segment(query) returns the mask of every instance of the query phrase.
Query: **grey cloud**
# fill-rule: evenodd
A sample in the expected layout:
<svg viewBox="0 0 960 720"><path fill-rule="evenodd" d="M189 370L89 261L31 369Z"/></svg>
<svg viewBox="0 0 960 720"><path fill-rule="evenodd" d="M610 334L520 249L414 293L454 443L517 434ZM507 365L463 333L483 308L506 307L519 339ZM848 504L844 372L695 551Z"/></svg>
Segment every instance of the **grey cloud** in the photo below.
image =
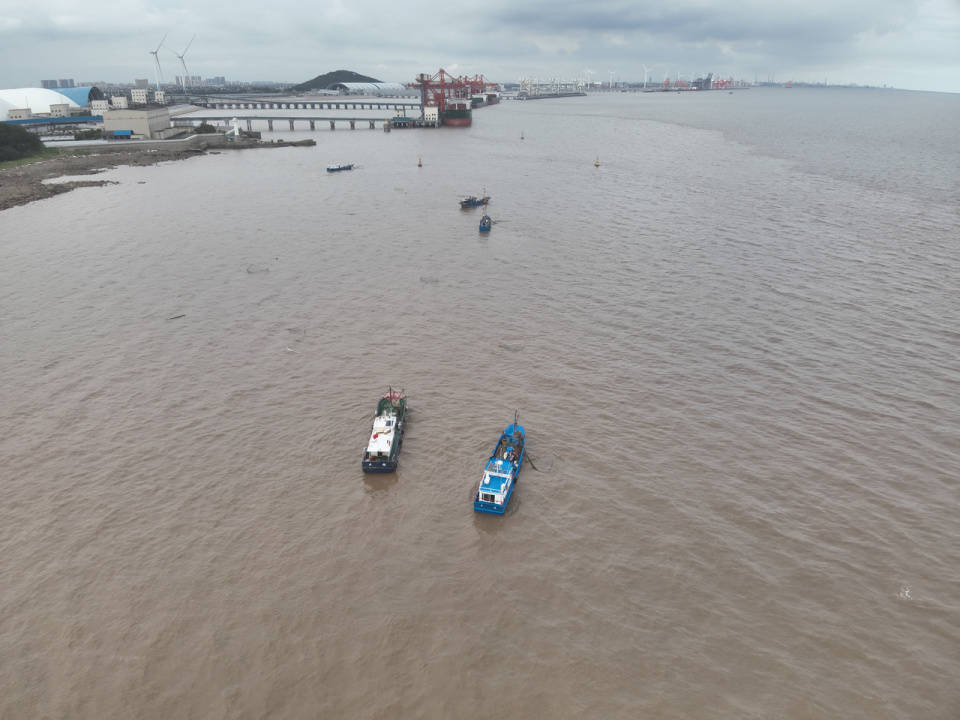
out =
<svg viewBox="0 0 960 720"><path fill-rule="evenodd" d="M628 3L612 1L585 3L568 0L549 2L539 1L518 7L503 8L493 16L492 26L523 29L549 33L638 33L669 37L682 42L723 41L729 42L794 40L799 37L834 40L845 39L870 30L889 32L901 27L916 14L917 3L887 1L851 3L811 3L780 5L765 3L717 3L706 5L698 2L648 3Z"/></svg>

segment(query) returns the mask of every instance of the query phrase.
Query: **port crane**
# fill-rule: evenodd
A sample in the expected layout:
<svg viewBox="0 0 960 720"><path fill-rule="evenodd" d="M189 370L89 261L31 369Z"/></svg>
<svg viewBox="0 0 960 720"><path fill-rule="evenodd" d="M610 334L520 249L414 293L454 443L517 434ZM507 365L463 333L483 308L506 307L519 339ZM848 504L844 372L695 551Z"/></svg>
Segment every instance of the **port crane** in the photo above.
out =
<svg viewBox="0 0 960 720"><path fill-rule="evenodd" d="M414 83L408 83L407 87L419 89L421 96L421 103L422 107L433 106L437 107L442 116L446 106L446 100L450 98L465 99L469 102L471 90L471 85L465 78L452 76L442 68L432 76L423 73L419 75Z"/></svg>

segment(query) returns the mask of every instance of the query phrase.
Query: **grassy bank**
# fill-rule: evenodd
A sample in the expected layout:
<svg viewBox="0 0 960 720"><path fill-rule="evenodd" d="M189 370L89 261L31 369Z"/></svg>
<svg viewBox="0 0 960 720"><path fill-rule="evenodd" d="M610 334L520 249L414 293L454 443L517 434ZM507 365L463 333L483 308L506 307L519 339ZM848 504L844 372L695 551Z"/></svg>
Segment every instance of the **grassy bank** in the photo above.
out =
<svg viewBox="0 0 960 720"><path fill-rule="evenodd" d="M0 170L17 167L60 156L60 150L57 148L45 148L40 152L30 156L12 160L0 161Z"/></svg>

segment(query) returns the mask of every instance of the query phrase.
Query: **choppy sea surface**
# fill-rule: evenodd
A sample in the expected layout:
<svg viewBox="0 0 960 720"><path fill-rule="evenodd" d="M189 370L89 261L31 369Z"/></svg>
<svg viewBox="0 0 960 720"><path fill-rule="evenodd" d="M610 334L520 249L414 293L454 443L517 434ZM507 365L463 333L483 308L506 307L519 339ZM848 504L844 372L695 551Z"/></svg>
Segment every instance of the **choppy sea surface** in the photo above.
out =
<svg viewBox="0 0 960 720"><path fill-rule="evenodd" d="M733 718L954 719L960 716L960 322L960 96L888 91L751 89L734 93L620 94L502 104L477 110L469 130L277 132L276 137L314 136L317 147L226 152L147 168L119 168L102 176L120 184L79 190L0 214L0 718ZM506 517L475 516L471 495L498 434L518 407L536 467L526 466ZM364 477L359 460L378 397L390 386L406 389L412 411L397 474ZM494 226L488 237L478 234L479 211L460 211L457 199L487 190ZM353 173L326 174L334 162L355 162Z"/></svg>

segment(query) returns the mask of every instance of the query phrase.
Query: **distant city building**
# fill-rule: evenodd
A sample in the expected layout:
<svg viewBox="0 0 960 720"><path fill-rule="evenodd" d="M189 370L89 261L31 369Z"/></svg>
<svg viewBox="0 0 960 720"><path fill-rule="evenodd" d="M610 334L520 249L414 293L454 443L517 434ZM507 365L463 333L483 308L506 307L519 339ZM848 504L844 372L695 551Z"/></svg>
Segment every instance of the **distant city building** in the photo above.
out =
<svg viewBox="0 0 960 720"><path fill-rule="evenodd" d="M41 83L42 88L49 89L56 89L59 87L57 79L50 79L48 80L42 80Z"/></svg>
<svg viewBox="0 0 960 720"><path fill-rule="evenodd" d="M31 118L33 114L30 108L12 108L7 111L7 120L22 120Z"/></svg>
<svg viewBox="0 0 960 720"><path fill-rule="evenodd" d="M208 78L203 82L207 85L222 86L227 84L224 76L214 76L216 77Z"/></svg>
<svg viewBox="0 0 960 720"><path fill-rule="evenodd" d="M70 114L69 110L70 106L66 103L61 103L57 104L50 104L50 113L51 117L68 117Z"/></svg>
<svg viewBox="0 0 960 720"><path fill-rule="evenodd" d="M147 89L138 87L130 90L130 103L135 106L138 105L147 105Z"/></svg>
<svg viewBox="0 0 960 720"><path fill-rule="evenodd" d="M68 79L58 79L58 88L75 88L75 83L74 79L70 78Z"/></svg>
<svg viewBox="0 0 960 720"><path fill-rule="evenodd" d="M153 94L153 101L157 104L164 105L166 101L165 100L165 95L164 91L160 90L156 90Z"/></svg>
<svg viewBox="0 0 960 720"><path fill-rule="evenodd" d="M127 109L129 105L128 106L128 101L126 96L122 95L115 95L111 97L110 103L111 108L115 110L120 109Z"/></svg>
<svg viewBox="0 0 960 720"><path fill-rule="evenodd" d="M135 87L145 89L149 87L149 79L135 79Z"/></svg>
<svg viewBox="0 0 960 720"><path fill-rule="evenodd" d="M108 100L92 100L90 106L92 115L105 115L108 111L110 106Z"/></svg>
<svg viewBox="0 0 960 720"><path fill-rule="evenodd" d="M203 80L201 76L179 76L174 77L176 82L181 88L190 87L199 87L203 85Z"/></svg>

